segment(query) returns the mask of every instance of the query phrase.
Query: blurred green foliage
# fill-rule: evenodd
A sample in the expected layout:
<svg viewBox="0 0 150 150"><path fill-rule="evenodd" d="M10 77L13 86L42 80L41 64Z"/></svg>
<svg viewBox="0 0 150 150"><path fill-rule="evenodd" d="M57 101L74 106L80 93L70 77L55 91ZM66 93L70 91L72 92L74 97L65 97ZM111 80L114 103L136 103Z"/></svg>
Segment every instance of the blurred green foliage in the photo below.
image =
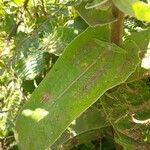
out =
<svg viewBox="0 0 150 150"><path fill-rule="evenodd" d="M88 26L78 15L73 6L74 6L80 1L74 0L0 0L0 141L0 149L8 150L13 149L17 149L13 131L17 113L30 96L34 90L42 80L61 54L62 54L65 47L78 35L88 27ZM99 137L95 140L87 141L87 143L79 145L80 144L72 143L74 145L73 150L79 149L86 150L99 149L97 148L104 147L108 150L109 149L113 150L115 146L111 135L106 131L104 139ZM131 32L143 30L145 28L150 24L138 21L134 18L126 17L125 24L125 36L130 34ZM148 79L146 82L149 83Z"/></svg>

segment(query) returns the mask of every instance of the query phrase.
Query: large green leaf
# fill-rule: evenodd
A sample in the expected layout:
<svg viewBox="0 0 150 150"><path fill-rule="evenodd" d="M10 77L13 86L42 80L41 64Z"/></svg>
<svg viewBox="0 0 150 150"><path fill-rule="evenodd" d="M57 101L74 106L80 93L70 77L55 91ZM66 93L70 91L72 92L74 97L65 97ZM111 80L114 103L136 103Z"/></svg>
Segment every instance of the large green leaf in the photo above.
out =
<svg viewBox="0 0 150 150"><path fill-rule="evenodd" d="M112 14L111 9L105 10L107 11L99 9L98 8L88 9L85 8L86 3L81 3L81 4L75 7L80 16L91 26L103 25L106 24L110 23L114 21L116 21L116 19Z"/></svg>
<svg viewBox="0 0 150 150"><path fill-rule="evenodd" d="M104 27L89 28L72 42L70 44L65 50L63 54L56 63L52 69L38 87L33 93L30 99L26 104L21 111L17 119L16 126L16 137L20 149L24 150L28 149L33 150L43 150L48 147L52 145L71 123L75 119L95 102L102 95L109 89L114 87L119 84L123 83L135 70L139 61L138 52L137 54L138 49L134 43L129 41L124 45L128 45L127 49L125 50L113 44L101 41L100 39L108 41L109 36L108 31L108 26L102 26Z"/></svg>
<svg viewBox="0 0 150 150"><path fill-rule="evenodd" d="M137 18L138 19L142 21L145 21L150 22L150 5L145 3L138 0L113 0L114 4L122 11L124 12L124 13Z"/></svg>
<svg viewBox="0 0 150 150"><path fill-rule="evenodd" d="M116 137L117 142L118 142L127 148L132 147L132 149L136 149L137 147L141 147L141 149L148 146L149 141L150 143L149 131L149 127L148 125L150 120L149 117L150 97L150 87L145 83L147 82L140 81L128 84L123 84L111 90L102 97L100 102L103 106L104 109L107 113L108 117L107 117L110 122L113 126L116 131Z"/></svg>

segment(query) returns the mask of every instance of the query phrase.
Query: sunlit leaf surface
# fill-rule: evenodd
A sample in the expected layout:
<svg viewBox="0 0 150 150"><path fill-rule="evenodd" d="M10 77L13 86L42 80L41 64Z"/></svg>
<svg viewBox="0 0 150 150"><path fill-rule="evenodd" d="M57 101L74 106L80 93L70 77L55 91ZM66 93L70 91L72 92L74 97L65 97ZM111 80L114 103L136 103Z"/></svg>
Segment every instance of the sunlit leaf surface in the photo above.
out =
<svg viewBox="0 0 150 150"><path fill-rule="evenodd" d="M52 145L71 123L75 119L100 98L107 90L112 88L124 82L135 70L139 61L138 53L138 49L136 45L131 41L125 42L126 48L125 50L113 44L107 42L101 41L104 40L108 41L109 37L109 33L108 26L102 26L104 27L89 28L72 42L70 44L65 50L63 54L56 63L52 69L41 83L38 88L34 91L30 99L23 108L20 113L17 119L16 126L16 136L18 141L19 147L22 150L26 149L35 150L43 150L48 147ZM32 111L40 108L49 113L39 121L35 121L32 117L25 116L21 113L25 110L30 110Z"/></svg>

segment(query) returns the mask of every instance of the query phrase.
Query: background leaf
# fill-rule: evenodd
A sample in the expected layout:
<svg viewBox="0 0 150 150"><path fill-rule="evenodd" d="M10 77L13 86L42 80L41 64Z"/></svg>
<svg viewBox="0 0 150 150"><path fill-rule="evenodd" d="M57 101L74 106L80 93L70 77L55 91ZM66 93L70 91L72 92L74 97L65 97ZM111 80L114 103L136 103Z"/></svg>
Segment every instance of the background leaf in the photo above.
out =
<svg viewBox="0 0 150 150"><path fill-rule="evenodd" d="M28 53L28 57L23 59L18 60L15 65L15 68L17 73L20 78L28 80L32 80L43 71L44 71L45 65L45 61L43 57L43 52L39 51L32 51L32 53L31 51L29 55Z"/></svg>
<svg viewBox="0 0 150 150"><path fill-rule="evenodd" d="M94 8L98 8L106 10L111 6L111 1L107 0L92 0L94 1L90 1L90 2L86 4L85 8L88 9ZM103 9L103 7L104 7L104 8Z"/></svg>
<svg viewBox="0 0 150 150"><path fill-rule="evenodd" d="M150 22L150 5L145 3L138 0L122 0L124 1L118 0L113 0L113 1L116 6L117 7L126 14L127 14L131 16L135 17L140 20L143 21L145 21Z"/></svg>
<svg viewBox="0 0 150 150"><path fill-rule="evenodd" d="M139 48L140 52L139 50L139 55L141 59L141 61L135 72L129 77L128 82L129 82L141 79L146 78L149 76L150 76L150 74L149 70L144 69L141 65L142 65L142 60L144 57L144 55L148 53L150 44L150 30L148 27L147 29L139 32L135 32L130 35L125 37L127 41L128 40L132 40L136 43Z"/></svg>
<svg viewBox="0 0 150 150"><path fill-rule="evenodd" d="M81 3L81 4L75 7L75 8L78 12L81 17L91 26L93 26L102 25L107 24L112 22L117 20L116 19L112 14L111 9L109 9L106 11L102 10L97 8L98 9L93 8L95 9L86 9L85 7L86 3Z"/></svg>
<svg viewBox="0 0 150 150"><path fill-rule="evenodd" d="M140 49L140 50L142 53L142 54L147 51L149 43L150 43L150 28L148 28L139 32L134 32L130 35L125 37L127 38L125 39L129 39L134 41Z"/></svg>
<svg viewBox="0 0 150 150"><path fill-rule="evenodd" d="M107 117L110 122L114 128L116 132L116 139L118 143L126 147L127 148L131 147L135 149L138 147L148 148L148 144L150 139L148 134L149 132L149 123L143 122L140 123L140 120L145 120L149 119L149 115L150 97L150 87L146 83L142 81L137 81L139 82L135 82L127 84L123 84L113 89L108 92L102 97L102 101L100 102L103 106L104 109L107 113ZM135 119L139 120L139 124L137 120L136 122Z"/></svg>

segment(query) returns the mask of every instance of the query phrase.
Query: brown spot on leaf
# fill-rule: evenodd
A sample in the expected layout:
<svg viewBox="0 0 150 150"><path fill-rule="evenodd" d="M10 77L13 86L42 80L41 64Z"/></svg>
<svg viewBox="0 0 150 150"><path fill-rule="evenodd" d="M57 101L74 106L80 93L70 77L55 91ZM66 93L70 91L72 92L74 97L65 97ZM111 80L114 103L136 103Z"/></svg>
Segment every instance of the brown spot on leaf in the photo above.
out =
<svg viewBox="0 0 150 150"><path fill-rule="evenodd" d="M94 82L95 81L101 76L105 73L107 65L108 64L103 65L100 69L95 72L95 75L94 73L88 81L85 87L85 89L89 89L92 85Z"/></svg>
<svg viewBox="0 0 150 150"><path fill-rule="evenodd" d="M123 131L123 135L124 134L129 137L135 140L136 141L142 141L144 138L142 134L139 130L140 129L135 129L135 126L132 130L132 128L128 129L124 129Z"/></svg>
<svg viewBox="0 0 150 150"><path fill-rule="evenodd" d="M83 68L87 68L89 65L86 63L82 63L81 66Z"/></svg>
<svg viewBox="0 0 150 150"><path fill-rule="evenodd" d="M75 97L76 97L80 96L80 92L78 91L74 91L72 95Z"/></svg>
<svg viewBox="0 0 150 150"><path fill-rule="evenodd" d="M126 61L120 65L117 69L118 72L122 74L122 73L126 67L127 68L129 66L133 66L133 64L130 64L132 63L128 60L124 60Z"/></svg>
<svg viewBox="0 0 150 150"><path fill-rule="evenodd" d="M71 139L71 144L75 145L79 144L79 140L75 137Z"/></svg>
<svg viewBox="0 0 150 150"><path fill-rule="evenodd" d="M51 100L52 99L52 95L48 92L46 92L42 95L41 102L47 102Z"/></svg>

